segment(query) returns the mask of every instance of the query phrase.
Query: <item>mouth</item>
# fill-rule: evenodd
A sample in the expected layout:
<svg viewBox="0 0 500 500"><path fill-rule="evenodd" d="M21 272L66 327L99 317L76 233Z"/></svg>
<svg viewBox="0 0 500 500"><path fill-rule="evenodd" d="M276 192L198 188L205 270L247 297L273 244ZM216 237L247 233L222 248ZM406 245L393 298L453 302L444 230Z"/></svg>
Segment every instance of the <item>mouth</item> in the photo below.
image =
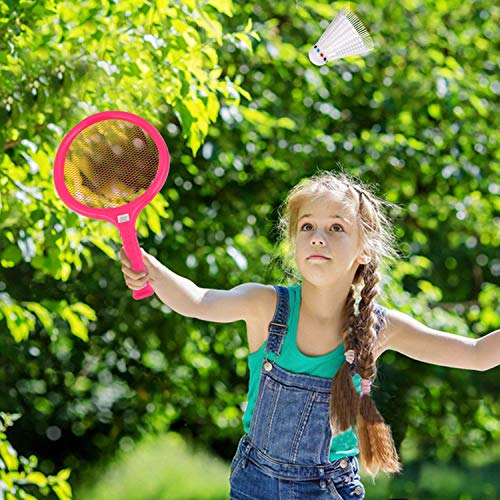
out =
<svg viewBox="0 0 500 500"><path fill-rule="evenodd" d="M308 257L307 260L330 260L330 258L325 256L319 255L312 255Z"/></svg>

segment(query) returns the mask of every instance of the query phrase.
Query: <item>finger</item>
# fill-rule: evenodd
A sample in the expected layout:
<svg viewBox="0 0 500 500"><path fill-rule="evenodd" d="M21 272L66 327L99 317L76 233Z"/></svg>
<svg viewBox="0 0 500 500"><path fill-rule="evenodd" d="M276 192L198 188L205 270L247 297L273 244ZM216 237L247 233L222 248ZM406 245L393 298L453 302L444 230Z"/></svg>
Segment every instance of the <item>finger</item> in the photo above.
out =
<svg viewBox="0 0 500 500"><path fill-rule="evenodd" d="M145 271L136 271L131 268L125 266L125 265L123 266L122 267L122 271L126 278L128 278L132 280L138 280L147 277L147 272Z"/></svg>
<svg viewBox="0 0 500 500"><path fill-rule="evenodd" d="M142 289L146 284L148 280L147 281L147 277L145 277L137 279L127 277L126 276L125 281L128 287L134 290Z"/></svg>
<svg viewBox="0 0 500 500"><path fill-rule="evenodd" d="M120 252L120 259L123 264L130 268L131 267L131 263L123 247L121 247Z"/></svg>

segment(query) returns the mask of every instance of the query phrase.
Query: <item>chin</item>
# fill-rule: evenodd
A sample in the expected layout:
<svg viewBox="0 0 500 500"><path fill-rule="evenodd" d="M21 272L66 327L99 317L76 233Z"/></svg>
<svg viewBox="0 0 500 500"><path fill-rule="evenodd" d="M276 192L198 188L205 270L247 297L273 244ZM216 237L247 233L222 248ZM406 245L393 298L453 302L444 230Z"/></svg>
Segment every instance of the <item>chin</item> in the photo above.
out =
<svg viewBox="0 0 500 500"><path fill-rule="evenodd" d="M316 286L322 286L331 284L334 282L338 281L338 279L332 271L319 270L315 271L315 270L299 268L299 271L302 277L310 283Z"/></svg>

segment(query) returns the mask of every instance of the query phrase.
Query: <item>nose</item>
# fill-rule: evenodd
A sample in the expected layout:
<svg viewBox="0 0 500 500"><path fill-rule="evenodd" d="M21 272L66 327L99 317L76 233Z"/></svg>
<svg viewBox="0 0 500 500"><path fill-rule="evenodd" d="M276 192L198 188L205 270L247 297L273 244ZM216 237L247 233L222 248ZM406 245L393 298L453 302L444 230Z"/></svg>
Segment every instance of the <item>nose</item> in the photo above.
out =
<svg viewBox="0 0 500 500"><path fill-rule="evenodd" d="M312 238L311 241L311 245L314 246L325 246L325 240L323 236L319 233L315 233Z"/></svg>

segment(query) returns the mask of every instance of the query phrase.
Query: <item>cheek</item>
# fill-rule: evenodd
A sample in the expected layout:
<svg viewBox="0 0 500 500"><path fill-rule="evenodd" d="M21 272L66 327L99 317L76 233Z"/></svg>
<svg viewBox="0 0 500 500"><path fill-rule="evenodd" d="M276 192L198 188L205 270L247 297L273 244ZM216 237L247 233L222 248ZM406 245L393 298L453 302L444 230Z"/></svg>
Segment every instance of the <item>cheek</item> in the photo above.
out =
<svg viewBox="0 0 500 500"><path fill-rule="evenodd" d="M295 253L299 253L304 251L304 250L307 246L307 242L306 238L302 237L298 237L295 244Z"/></svg>
<svg viewBox="0 0 500 500"><path fill-rule="evenodd" d="M295 260L300 260L307 251L307 246L306 242L305 242L299 238L295 241L295 243L292 250Z"/></svg>

